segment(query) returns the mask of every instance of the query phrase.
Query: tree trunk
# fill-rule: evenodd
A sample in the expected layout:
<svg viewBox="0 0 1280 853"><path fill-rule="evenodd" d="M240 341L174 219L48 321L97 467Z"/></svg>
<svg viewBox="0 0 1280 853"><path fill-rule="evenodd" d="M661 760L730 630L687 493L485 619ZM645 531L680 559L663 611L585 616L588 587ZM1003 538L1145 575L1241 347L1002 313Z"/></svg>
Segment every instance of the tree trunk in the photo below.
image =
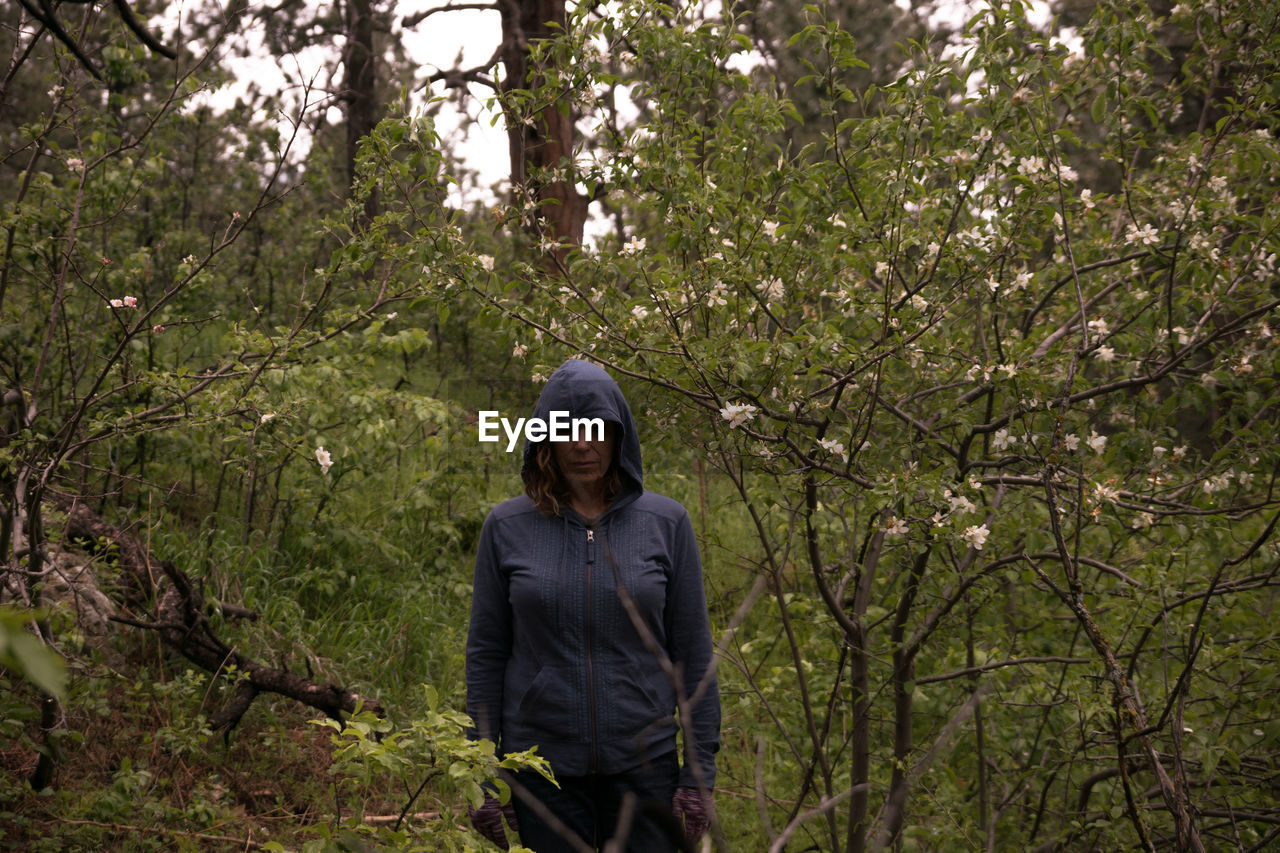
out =
<svg viewBox="0 0 1280 853"><path fill-rule="evenodd" d="M590 199L577 191L573 181L574 109L558 102L547 104L537 111L531 123L523 122L514 114L509 100L505 99L512 188L515 203L532 202L538 206L537 222L543 238L553 239L559 246L550 256L553 266L563 263L569 251L580 247ZM503 36L502 57L505 73L501 88L504 95L520 89L537 89L544 78L530 64L530 45L536 41L553 37L564 31L567 21L564 0L522 0L501 4Z"/></svg>
<svg viewBox="0 0 1280 853"><path fill-rule="evenodd" d="M177 566L156 556L130 534L103 520L77 499L59 496L56 500L67 512L66 538L113 542L118 548L118 563L126 578L126 600L132 610L137 601L155 599L155 619L151 622L115 616L115 621L158 632L165 644L215 676L233 666L243 677L231 699L208 719L211 728L228 732L236 725L259 692L272 692L291 698L337 719L362 707L381 715L382 705L340 685L323 685L283 669L267 667L218 638L206 614L214 604L206 600L198 586ZM251 619L253 614L236 607L219 606L228 614Z"/></svg>
<svg viewBox="0 0 1280 853"><path fill-rule="evenodd" d="M343 93L347 115L346 160L348 172L348 183L354 190L356 179L356 160L360 141L371 133L377 122L377 108L374 40L374 12L372 0L347 0L345 7L346 40L343 53L344 76ZM365 217L368 222L376 216L378 204L376 197L372 192L365 201Z"/></svg>

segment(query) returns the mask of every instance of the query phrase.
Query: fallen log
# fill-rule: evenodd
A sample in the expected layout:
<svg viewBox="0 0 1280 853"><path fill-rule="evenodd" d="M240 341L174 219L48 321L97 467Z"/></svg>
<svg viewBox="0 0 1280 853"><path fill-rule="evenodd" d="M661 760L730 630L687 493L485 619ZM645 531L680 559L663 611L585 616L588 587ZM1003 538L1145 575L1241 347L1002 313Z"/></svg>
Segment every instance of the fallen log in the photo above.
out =
<svg viewBox="0 0 1280 853"><path fill-rule="evenodd" d="M121 615L111 617L113 621L156 632L165 644L215 677L233 669L239 679L231 698L208 719L211 729L228 734L236 726L259 693L270 692L290 698L340 721L359 707L381 715L385 712L379 702L365 698L349 688L334 684L322 684L284 669L266 666L221 641L207 615L211 608L198 585L172 561L158 558L133 535L102 519L82 502L68 496L59 496L55 501L67 514L66 539L104 540L117 546L117 559L125 580L122 604L131 611L150 610L153 617L140 619ZM218 608L247 619L253 612L233 605L220 604Z"/></svg>

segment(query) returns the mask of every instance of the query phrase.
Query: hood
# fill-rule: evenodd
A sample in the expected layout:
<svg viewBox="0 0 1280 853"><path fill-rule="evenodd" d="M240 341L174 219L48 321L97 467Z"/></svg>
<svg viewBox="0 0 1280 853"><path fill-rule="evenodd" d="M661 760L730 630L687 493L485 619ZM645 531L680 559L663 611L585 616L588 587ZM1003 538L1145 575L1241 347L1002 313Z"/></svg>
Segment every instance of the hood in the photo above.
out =
<svg viewBox="0 0 1280 853"><path fill-rule="evenodd" d="M639 439L634 418L618 384L602 367L585 361L569 360L560 366L548 380L536 404L533 417L549 420L551 411L568 411L570 418L599 418L617 423L621 429L613 463L621 469L625 485L639 491L644 487ZM540 443L526 440L523 455L522 476L533 468L535 451Z"/></svg>

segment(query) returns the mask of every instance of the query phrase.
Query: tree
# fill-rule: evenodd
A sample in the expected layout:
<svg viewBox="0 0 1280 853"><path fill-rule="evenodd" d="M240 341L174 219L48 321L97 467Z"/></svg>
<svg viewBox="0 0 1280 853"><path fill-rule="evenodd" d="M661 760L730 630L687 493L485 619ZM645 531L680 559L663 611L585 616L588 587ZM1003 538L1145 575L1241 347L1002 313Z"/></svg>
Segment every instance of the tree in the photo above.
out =
<svg viewBox="0 0 1280 853"><path fill-rule="evenodd" d="M359 144L375 129L377 109L374 39L374 4L368 0L347 0L344 6L345 16L345 38L342 63L344 68L343 98L347 113L346 142L346 155L349 183L354 186L356 182L356 167ZM376 214L377 206L376 197L371 193L365 206L365 216L370 219Z"/></svg>
<svg viewBox="0 0 1280 853"><path fill-rule="evenodd" d="M49 3L34 3L29 0L19 0L19 4L29 17L40 25L41 29L32 35L33 42L46 32L65 46L87 72L99 80L103 80L103 71L86 52L85 48L76 37L70 34L59 19L54 8ZM141 43L153 53L171 59L176 58L176 53L158 40L143 26L126 0L116 0L113 4L120 20ZM15 51L11 61L6 84L21 63L19 53ZM4 101L4 95L8 85L0 87L0 106ZM86 2L82 5L92 6L92 2Z"/></svg>
<svg viewBox="0 0 1280 853"><path fill-rule="evenodd" d="M1028 26L1021 4L978 11L964 28L966 51L954 62L908 48L899 76L868 101L850 78L859 63L852 35L814 10L794 42L809 53L827 122L819 144L802 156L777 144L797 110L726 66L744 46L736 23L677 13L672 27L650 26L655 9L636 3L599 22L578 13L552 50L573 58L557 67L589 66L597 38L616 50L623 32L645 69L637 90L648 119L626 142L598 155L642 221L661 225L622 248L571 255L563 281L548 281L520 263L477 294L526 328L537 374L574 352L659 391L653 407L732 482L759 548L742 553L741 607L724 609L723 671L760 711L743 729L772 735L726 746L731 778L756 791L767 846L778 850L799 832L824 849L878 849L947 837L990 849L1093 846L1191 850L1269 844L1276 803L1256 788L1256 754L1272 721L1269 681L1238 669L1243 659L1275 645L1275 633L1242 615L1275 603L1274 397L1272 356L1274 226L1265 208L1241 200L1272 197L1277 160L1268 81L1272 51L1233 42L1230 32L1274 33L1268 9L1229 3L1199 45L1217 59L1188 58L1186 76L1241 57L1238 91L1204 134L1174 134L1160 120L1182 96L1153 78L1160 22L1141 4L1101 4L1074 54ZM1122 176L1114 193L1082 188L1067 150L1099 159ZM532 95L585 101L598 84L561 71ZM1221 399L1204 442L1179 429L1184 414ZM1203 13L1181 9L1170 26L1193 28ZM715 110L705 94L734 92Z"/></svg>
<svg viewBox="0 0 1280 853"><path fill-rule="evenodd" d="M547 97L533 107L529 101L531 92L542 91L546 75L562 73L565 58L542 48L563 32L569 21L564 0L525 0L490 4L448 4L406 18L403 23L409 29L418 26L432 14L463 9L493 9L501 14L502 40L495 54L479 67L446 69L429 77L426 85L442 80L447 87L464 88L478 82L493 89L502 106L508 135L512 200L520 210L518 221L526 223L535 240L545 246L554 263L562 263L567 253L581 244L591 198L579 189L575 158L579 138L574 126L579 114L575 105L561 97Z"/></svg>
<svg viewBox="0 0 1280 853"><path fill-rule="evenodd" d="M355 691L265 665L221 638L207 611L213 604L176 558L159 557L99 513L153 509L154 487L168 481L170 497L194 474L170 462L225 450L211 503L216 518L227 472L241 475L243 540L247 542L260 514L275 522L261 507L292 461L318 465L321 484L334 461L306 420L327 397L314 392L308 409L287 410L293 388L277 379L284 374L313 391L319 374L345 367L367 402L381 391L360 368L361 351L379 348L387 306L423 292L422 278L403 272L454 254L439 219L432 244L381 249L395 223L369 221L353 231L354 214L385 186L395 187L399 203L413 205L435 195L440 158L428 123L411 130L418 155L391 162L385 140L370 132L351 206L332 211L348 224L271 215L295 202L285 177L303 116L294 117L292 139L253 121L238 124L239 148L205 146L210 136L223 137L236 118L184 107L202 88L194 74L206 58L190 57L158 69L148 64L148 48L111 23L75 33L76 61L41 49L39 23L17 19L9 79L20 83L51 70L59 81L9 142L4 162L23 162L5 211L6 239L0 259L0 312L5 332L0 368L5 391L0 482L0 554L5 592L35 625L46 647L61 646L43 605L51 580L62 574L62 542L98 542L90 551L112 554L121 575L117 622L157 632L169 646L215 676L239 672L229 703L210 719L220 731L234 727L259 692L278 691L341 718L361 702ZM59 711L48 668L27 643L9 639L5 652L46 691L39 697L44 745L30 784L44 789L53 779ZM405 390L384 428L420 427L445 417L440 403ZM365 330L364 345L348 348L345 363L327 349L355 330ZM278 416L297 430L274 441L268 425ZM328 382L329 391L349 405L354 396ZM228 601L221 614L241 612ZM84 65L101 55L101 68ZM288 282L271 281L283 269Z"/></svg>
<svg viewBox="0 0 1280 853"><path fill-rule="evenodd" d="M740 71L765 23L647 2L567 8L563 27L526 44L528 69L503 100L510 128L540 127L553 105L579 121L573 157L527 175L534 186L571 178L616 216L619 238L576 248L548 219L555 207L524 195L483 218L441 204L448 160L428 114L389 115L360 138L355 171L345 169L346 129L295 112L295 127L319 130L306 159L255 113L257 92L226 114L194 105L196 57L160 62L109 9L73 33L108 84L14 11L4 122L5 241L0 259L0 365L6 388L0 478L1 640L32 683L4 695L3 732L15 731L16 702L39 703L23 751L59 756L56 670L38 646L68 652L71 708L94 673L50 584L74 550L119 581L120 613L202 667L233 652L246 682L166 674L198 740L206 711L232 722L262 685L264 648L282 676L336 669L309 649L334 628L369 633L335 683L414 706L420 677L441 687L415 720L377 719L338 705L333 820L316 822L335 844L375 833L359 822L378 767L398 774L390 844L465 844L454 812L497 767L497 756L462 740L446 694L459 677L469 549L489 498L509 485L476 447L466 412L529 396L567 354L597 359L620 377L644 422L648 481L698 507L727 703L717 845L722 849L1266 849L1275 843L1275 629L1262 618L1277 602L1275 205L1274 9L1254 2L1160 12L1123 0L1096 5L1073 50L1027 23L1024 3L977 9L945 56L922 42L876 59L862 21L810 8L767 75ZM282 44L345 25L286 3L267 41ZM440 807L410 841L402 825L428 794ZM133 810L136 775L122 768L110 794ZM233 618L242 593L265 604L257 623ZM1168 120L1209 91L1193 125ZM610 98L637 104L633 121Z"/></svg>

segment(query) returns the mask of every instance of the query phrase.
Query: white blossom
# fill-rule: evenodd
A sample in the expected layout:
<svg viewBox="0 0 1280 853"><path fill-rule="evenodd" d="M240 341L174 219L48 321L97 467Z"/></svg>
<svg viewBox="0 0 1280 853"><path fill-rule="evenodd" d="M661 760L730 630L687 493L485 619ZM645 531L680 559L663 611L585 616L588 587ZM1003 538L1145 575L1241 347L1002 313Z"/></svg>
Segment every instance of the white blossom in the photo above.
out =
<svg viewBox="0 0 1280 853"><path fill-rule="evenodd" d="M1098 346L1093 355L1101 362L1108 363L1114 361L1116 354L1114 348L1106 345Z"/></svg>
<svg viewBox="0 0 1280 853"><path fill-rule="evenodd" d="M950 512L955 513L964 513L977 511L978 507L973 501L962 495L955 495L948 489L944 491L944 496L950 504Z"/></svg>
<svg viewBox="0 0 1280 853"><path fill-rule="evenodd" d="M1225 474L1214 475L1207 478L1202 482L1202 488L1205 493L1210 494L1226 489L1228 485L1229 475Z"/></svg>
<svg viewBox="0 0 1280 853"><path fill-rule="evenodd" d="M1143 245L1153 245L1159 242L1159 232L1155 227L1149 224L1139 226L1135 223L1131 223L1128 227L1126 233L1126 242L1132 244L1139 243Z"/></svg>
<svg viewBox="0 0 1280 853"><path fill-rule="evenodd" d="M633 307L631 311L632 316L637 320L644 320L648 315L648 308L638 305Z"/></svg>
<svg viewBox="0 0 1280 853"><path fill-rule="evenodd" d="M780 279L774 278L764 286L762 293L766 300L770 302L776 302L781 300L785 294L785 287Z"/></svg>
<svg viewBox="0 0 1280 853"><path fill-rule="evenodd" d="M837 441L829 439L822 439L818 442L822 448L833 455L838 456L844 461L848 461L848 456L844 445Z"/></svg>
<svg viewBox="0 0 1280 853"><path fill-rule="evenodd" d="M909 529L905 521L894 516L890 516L887 520L885 526L885 532L887 536L896 537L905 535Z"/></svg>
<svg viewBox="0 0 1280 853"><path fill-rule="evenodd" d="M775 237L778 226L777 221L764 220L762 224L763 229L767 236L771 239Z"/></svg>
<svg viewBox="0 0 1280 853"><path fill-rule="evenodd" d="M628 242L623 245L622 250L623 254L631 255L644 251L647 241L643 238L633 236Z"/></svg>
<svg viewBox="0 0 1280 853"><path fill-rule="evenodd" d="M754 418L758 410L756 406L749 404L728 404L719 410L721 415L724 419L729 421L730 428L735 428Z"/></svg>
<svg viewBox="0 0 1280 853"><path fill-rule="evenodd" d="M74 171L79 171L83 169L84 165L84 161L80 158L69 158L66 162L68 168Z"/></svg>
<svg viewBox="0 0 1280 853"><path fill-rule="evenodd" d="M276 413L272 412L265 412L260 415L259 423L264 424L276 417Z"/></svg>
<svg viewBox="0 0 1280 853"><path fill-rule="evenodd" d="M963 533L963 537L965 541L977 550L982 550L986 540L989 536L990 532L986 524L969 526Z"/></svg>
<svg viewBox="0 0 1280 853"><path fill-rule="evenodd" d="M526 356L529 350L528 346L520 343L517 343L513 348L512 355L517 358L524 359Z"/></svg>
<svg viewBox="0 0 1280 853"><path fill-rule="evenodd" d="M495 260L491 255L477 255L477 259L484 270L492 272L494 269Z"/></svg>
<svg viewBox="0 0 1280 853"><path fill-rule="evenodd" d="M1080 440L1079 436L1075 434L1071 434L1064 437L1064 444L1067 449L1071 451L1077 450L1079 446Z"/></svg>
<svg viewBox="0 0 1280 853"><path fill-rule="evenodd" d="M1021 158L1017 168L1018 172L1027 176L1032 177L1045 170L1045 163L1044 158L1034 157Z"/></svg>
<svg viewBox="0 0 1280 853"><path fill-rule="evenodd" d="M1100 454L1104 452L1107 442L1107 437L1099 434L1095 431L1091 431L1089 438L1087 439L1087 443L1094 452Z"/></svg>
<svg viewBox="0 0 1280 853"><path fill-rule="evenodd" d="M998 450L1003 450L1013 445L1017 440L1016 436L1011 436L1008 429L1003 428L996 431L991 442L993 449Z"/></svg>
<svg viewBox="0 0 1280 853"><path fill-rule="evenodd" d="M727 287L723 282L717 281L707 295L707 306L713 308L719 306L727 305L725 297L727 293Z"/></svg>
<svg viewBox="0 0 1280 853"><path fill-rule="evenodd" d="M1101 483L1095 483L1093 493L1095 500L1109 503L1113 503L1119 499L1119 491L1114 487Z"/></svg>
<svg viewBox="0 0 1280 853"><path fill-rule="evenodd" d="M326 474L332 465L332 458L330 452L326 450L323 446L318 446L315 451L315 457L321 469L322 474Z"/></svg>

